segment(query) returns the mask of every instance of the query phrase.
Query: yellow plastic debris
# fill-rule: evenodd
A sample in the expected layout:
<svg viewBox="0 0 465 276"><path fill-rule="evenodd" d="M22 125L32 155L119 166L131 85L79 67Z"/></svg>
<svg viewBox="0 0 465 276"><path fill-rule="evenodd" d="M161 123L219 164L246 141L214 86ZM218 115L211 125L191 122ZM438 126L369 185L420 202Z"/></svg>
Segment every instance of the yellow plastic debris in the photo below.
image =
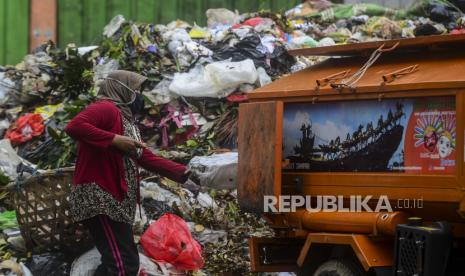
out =
<svg viewBox="0 0 465 276"><path fill-rule="evenodd" d="M59 109L63 107L63 105L61 102L60 104L54 105L47 105L40 107L39 107L34 110L34 114L39 114L44 118L42 119L46 120L53 116L55 112Z"/></svg>
<svg viewBox="0 0 465 276"><path fill-rule="evenodd" d="M209 36L209 33L203 29L197 26L194 26L189 33L189 36L194 39L196 39L205 38Z"/></svg>

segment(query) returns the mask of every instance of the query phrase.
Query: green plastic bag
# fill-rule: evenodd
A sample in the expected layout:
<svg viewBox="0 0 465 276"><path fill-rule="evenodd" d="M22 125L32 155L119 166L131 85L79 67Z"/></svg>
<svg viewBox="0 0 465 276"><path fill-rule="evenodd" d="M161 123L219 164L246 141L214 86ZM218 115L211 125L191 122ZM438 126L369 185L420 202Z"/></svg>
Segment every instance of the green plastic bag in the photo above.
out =
<svg viewBox="0 0 465 276"><path fill-rule="evenodd" d="M389 18L396 19L402 19L406 17L406 12L401 10L397 10L389 8L384 7L380 5L368 3L362 3L358 4L343 4L335 5L331 7L320 12L314 13L308 17L319 18L323 21L336 21L342 19L347 19L352 17L361 15L376 16L385 16Z"/></svg>
<svg viewBox="0 0 465 276"><path fill-rule="evenodd" d="M19 227L18 224L15 211L6 211L1 213L0 214L0 230L2 230L12 228L17 228Z"/></svg>

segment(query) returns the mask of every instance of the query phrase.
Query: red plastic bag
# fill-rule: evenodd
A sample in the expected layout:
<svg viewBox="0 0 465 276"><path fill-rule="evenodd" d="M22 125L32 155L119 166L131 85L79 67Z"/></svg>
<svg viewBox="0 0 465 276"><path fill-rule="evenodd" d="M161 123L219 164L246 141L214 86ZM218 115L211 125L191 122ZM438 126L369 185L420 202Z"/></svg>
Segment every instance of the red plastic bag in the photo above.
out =
<svg viewBox="0 0 465 276"><path fill-rule="evenodd" d="M39 136L43 133L45 128L43 119L40 114L26 114L18 119L14 122L6 133L5 138L10 139L11 143L16 145L21 144L30 140L35 136Z"/></svg>
<svg viewBox="0 0 465 276"><path fill-rule="evenodd" d="M193 239L187 225L183 219L173 214L168 213L160 217L157 221L153 222L141 237L141 244L147 256L151 257L158 262L169 263L179 270L196 270L202 268L204 264L201 247L198 242Z"/></svg>
<svg viewBox="0 0 465 276"><path fill-rule="evenodd" d="M232 94L225 98L229 102L236 103L247 102L248 100L248 95L246 94Z"/></svg>

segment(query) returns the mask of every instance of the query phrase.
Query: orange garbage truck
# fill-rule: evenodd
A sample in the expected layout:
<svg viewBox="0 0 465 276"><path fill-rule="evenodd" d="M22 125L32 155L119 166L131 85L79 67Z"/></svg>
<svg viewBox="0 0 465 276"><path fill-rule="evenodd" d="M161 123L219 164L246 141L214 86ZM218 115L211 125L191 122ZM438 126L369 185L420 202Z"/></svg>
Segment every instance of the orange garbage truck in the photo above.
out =
<svg viewBox="0 0 465 276"><path fill-rule="evenodd" d="M299 275L332 276L373 275L429 276L465 275L465 144L465 35L444 35L293 50L289 53L298 56L327 56L324 61L271 83L250 93L248 102L239 106L238 141L239 160L238 169L238 200L242 209L262 216L276 232L273 238L250 238L251 271L260 272L296 271Z"/></svg>

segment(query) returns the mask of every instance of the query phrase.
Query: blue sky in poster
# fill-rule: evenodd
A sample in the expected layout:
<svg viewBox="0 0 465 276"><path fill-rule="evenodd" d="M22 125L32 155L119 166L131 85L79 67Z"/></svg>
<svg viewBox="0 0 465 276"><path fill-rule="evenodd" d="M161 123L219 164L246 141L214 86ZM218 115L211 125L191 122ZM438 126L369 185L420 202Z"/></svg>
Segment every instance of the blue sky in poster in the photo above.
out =
<svg viewBox="0 0 465 276"><path fill-rule="evenodd" d="M312 130L316 134L315 147L321 144L326 144L340 135L341 141L345 140L347 133L353 134L361 123L363 126L372 121L375 128L381 113L386 120L390 108L394 113L396 110L396 103L400 101L404 104L403 110L406 115L401 120L401 124L405 127L412 112L412 100L384 100L382 101L355 101L326 103L308 104L286 104L283 121L283 129L284 157L294 154L293 149L294 145L298 144L302 135L300 128L302 124L312 122ZM405 131L401 143L391 162L397 161L403 148Z"/></svg>

